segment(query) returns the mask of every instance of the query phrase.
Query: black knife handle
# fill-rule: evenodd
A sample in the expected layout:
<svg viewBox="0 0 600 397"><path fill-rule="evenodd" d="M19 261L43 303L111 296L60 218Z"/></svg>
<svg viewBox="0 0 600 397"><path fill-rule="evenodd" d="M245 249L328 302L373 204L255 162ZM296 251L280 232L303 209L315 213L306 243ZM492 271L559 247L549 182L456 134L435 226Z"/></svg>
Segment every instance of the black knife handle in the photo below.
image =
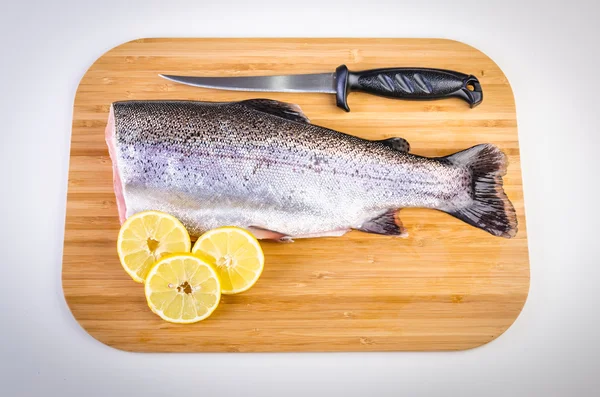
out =
<svg viewBox="0 0 600 397"><path fill-rule="evenodd" d="M398 99L417 100L430 100L451 97L457 97L467 101L472 108L482 103L483 95L480 83L475 76L449 70L424 68L388 68L376 69L353 72L348 70L345 64L336 68L336 96L337 106L349 112L350 111L347 101L348 94L353 91L359 91L379 96Z"/></svg>

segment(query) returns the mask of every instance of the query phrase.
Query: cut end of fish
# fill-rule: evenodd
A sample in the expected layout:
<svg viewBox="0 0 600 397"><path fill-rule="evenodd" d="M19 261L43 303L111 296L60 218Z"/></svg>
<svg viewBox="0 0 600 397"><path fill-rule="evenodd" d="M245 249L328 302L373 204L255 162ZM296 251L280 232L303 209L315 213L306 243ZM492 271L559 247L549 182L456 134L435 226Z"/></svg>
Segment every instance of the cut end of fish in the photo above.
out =
<svg viewBox="0 0 600 397"><path fill-rule="evenodd" d="M114 108L112 104L110 107L108 121L105 130L105 138L109 151L109 155L112 161L113 177L113 183L119 217L121 224L126 220L126 206L123 194L123 188L119 170L117 163L117 152L115 138L115 123Z"/></svg>

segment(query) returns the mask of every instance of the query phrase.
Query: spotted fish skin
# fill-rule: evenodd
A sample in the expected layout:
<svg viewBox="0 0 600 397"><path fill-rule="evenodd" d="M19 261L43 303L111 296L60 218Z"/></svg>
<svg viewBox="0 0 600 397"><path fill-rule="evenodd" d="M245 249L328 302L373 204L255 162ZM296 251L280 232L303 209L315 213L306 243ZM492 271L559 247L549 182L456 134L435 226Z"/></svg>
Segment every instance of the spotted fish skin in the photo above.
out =
<svg viewBox="0 0 600 397"><path fill-rule="evenodd" d="M167 212L179 218L194 236L214 227L233 225L250 229L260 238L295 238L340 235L352 229L375 233L402 236L407 234L397 216L397 210L406 207L421 207L444 211L497 236L512 237L516 232L516 218L512 205L502 190L502 177L506 169L505 155L493 145L479 145L445 158L429 158L408 154L405 141L370 141L311 124L296 105L260 99L227 103L180 101L123 101L112 103L106 133L106 138L113 165L115 188L121 221L137 212L150 209Z"/></svg>

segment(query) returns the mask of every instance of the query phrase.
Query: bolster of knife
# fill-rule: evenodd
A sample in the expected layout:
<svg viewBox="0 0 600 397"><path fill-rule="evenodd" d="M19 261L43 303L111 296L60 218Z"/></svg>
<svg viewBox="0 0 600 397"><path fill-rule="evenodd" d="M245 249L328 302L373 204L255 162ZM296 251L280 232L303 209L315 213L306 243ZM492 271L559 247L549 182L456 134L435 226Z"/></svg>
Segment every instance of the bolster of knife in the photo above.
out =
<svg viewBox="0 0 600 397"><path fill-rule="evenodd" d="M456 97L466 101L472 108L482 103L483 97L481 85L475 76L449 70L425 68L385 68L352 72L344 64L336 68L336 98L337 106L345 110L350 111L347 100L348 94L353 91L358 91L389 98L412 100L431 100Z"/></svg>

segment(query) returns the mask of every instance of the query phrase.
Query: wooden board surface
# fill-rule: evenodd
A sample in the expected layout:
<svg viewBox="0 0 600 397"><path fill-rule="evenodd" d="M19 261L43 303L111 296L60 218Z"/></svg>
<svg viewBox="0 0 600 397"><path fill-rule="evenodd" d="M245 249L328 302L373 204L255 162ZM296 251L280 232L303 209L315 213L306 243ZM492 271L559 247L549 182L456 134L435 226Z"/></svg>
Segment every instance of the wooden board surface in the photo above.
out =
<svg viewBox="0 0 600 397"><path fill-rule="evenodd" d="M452 350L472 348L497 338L514 322L526 300L529 287L529 264L514 97L506 77L494 62L478 50L456 41L429 39L141 39L121 45L101 56L83 76L75 98L69 176L63 268L63 290L71 312L84 329L99 341L119 349L144 352L355 351ZM402 209L401 218L411 235L407 240L352 231L344 237L300 240L292 244L264 243L266 263L262 277L250 291L236 296L224 296L218 309L209 319L192 325L175 325L164 322L147 308L142 285L133 282L120 266L115 248L119 223L112 181L111 163L103 136L111 102L130 99L181 99L215 101L232 101L263 96L299 104L313 123L369 139L403 136L411 143L413 153L428 156L446 155L486 141L497 145L510 157L505 189L517 211L520 229L515 239L496 238L443 213L421 209ZM393 66L443 67L478 76L484 90L484 102L474 110L458 99L423 102L390 100L353 92L349 98L351 114L336 107L333 95L232 92L195 88L168 82L158 77L158 73L232 76L332 71L342 63L355 70Z"/></svg>

